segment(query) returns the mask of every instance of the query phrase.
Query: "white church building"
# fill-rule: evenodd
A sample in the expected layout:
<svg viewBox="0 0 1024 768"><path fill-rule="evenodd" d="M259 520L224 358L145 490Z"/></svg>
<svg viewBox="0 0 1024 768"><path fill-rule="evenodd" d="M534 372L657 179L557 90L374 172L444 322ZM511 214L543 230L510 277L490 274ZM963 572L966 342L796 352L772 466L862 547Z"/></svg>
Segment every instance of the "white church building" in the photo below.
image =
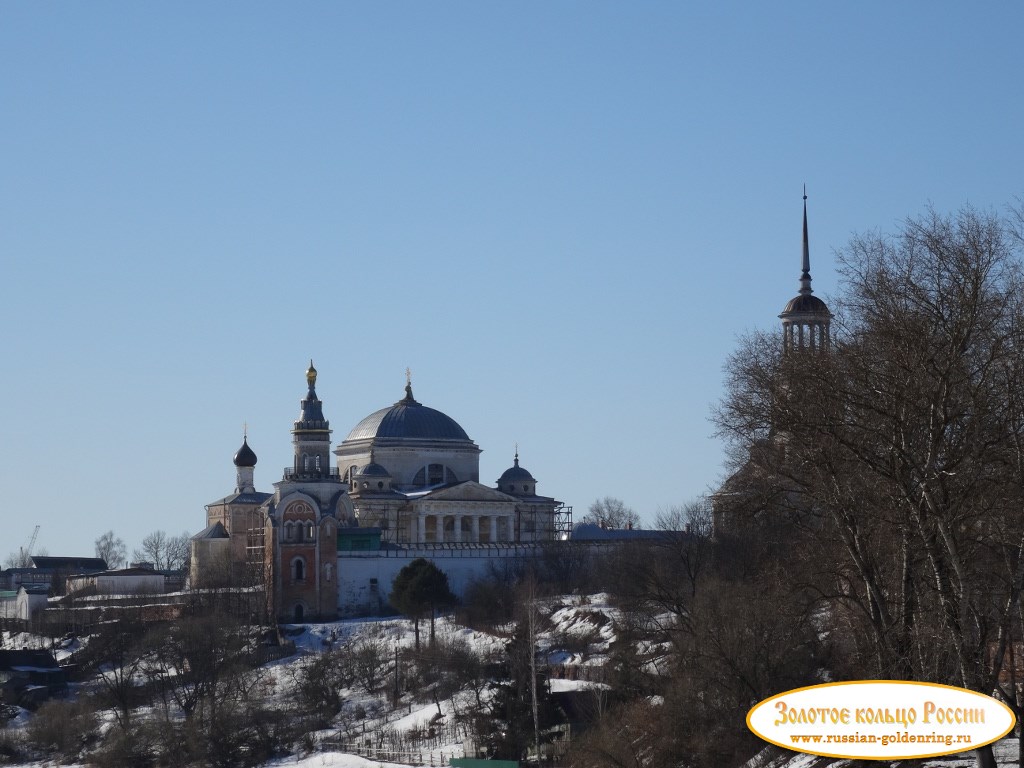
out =
<svg viewBox="0 0 1024 768"><path fill-rule="evenodd" d="M537 494L537 481L515 456L512 464L492 486L479 482L479 447L453 418L414 399L408 371L404 398L361 419L333 451L337 463L331 464L330 426L315 388L318 373L311 363L306 375L308 388L292 431L294 461L270 492L256 491L253 478L257 457L245 438L234 458L237 482L233 493L207 505L207 528L192 539L191 581L198 587L227 583L266 588L269 611L280 620L326 619L381 610L386 604L394 575L413 559L425 556L445 571L456 594L501 559L525 557L547 544L566 538L571 527L571 509L554 498Z"/></svg>

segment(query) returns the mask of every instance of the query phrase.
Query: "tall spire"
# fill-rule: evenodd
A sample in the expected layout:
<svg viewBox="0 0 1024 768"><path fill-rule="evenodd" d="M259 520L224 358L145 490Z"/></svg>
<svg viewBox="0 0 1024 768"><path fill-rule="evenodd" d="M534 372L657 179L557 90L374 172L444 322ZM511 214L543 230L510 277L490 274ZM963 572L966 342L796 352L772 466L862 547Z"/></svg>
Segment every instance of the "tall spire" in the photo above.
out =
<svg viewBox="0 0 1024 768"><path fill-rule="evenodd" d="M808 295L812 293L809 257L809 244L808 237L806 184L804 184L803 195L803 226L802 257L802 272L800 280L801 286L799 293L802 295Z"/></svg>
<svg viewBox="0 0 1024 768"><path fill-rule="evenodd" d="M783 327L783 347L785 352L811 352L826 351L830 344L830 322L833 316L824 302L813 294L811 283L807 213L807 203L806 186L804 184L803 205L802 258L802 269L799 294L788 302L780 315Z"/></svg>

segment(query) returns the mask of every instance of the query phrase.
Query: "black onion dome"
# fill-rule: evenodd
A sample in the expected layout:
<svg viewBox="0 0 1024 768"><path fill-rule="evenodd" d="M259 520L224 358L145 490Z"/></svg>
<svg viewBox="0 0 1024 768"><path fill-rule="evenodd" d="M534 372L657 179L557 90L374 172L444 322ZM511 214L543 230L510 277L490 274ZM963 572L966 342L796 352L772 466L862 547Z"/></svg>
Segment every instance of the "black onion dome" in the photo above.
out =
<svg viewBox="0 0 1024 768"><path fill-rule="evenodd" d="M248 445L247 438L243 438L243 444L233 457L233 461L236 467L254 467L257 463L257 457L253 450Z"/></svg>
<svg viewBox="0 0 1024 768"><path fill-rule="evenodd" d="M785 307L782 313L784 315L792 313L809 314L809 313L820 314L831 314L825 302L813 295L808 293L799 295L792 299Z"/></svg>
<svg viewBox="0 0 1024 768"><path fill-rule="evenodd" d="M501 476L498 481L499 484L503 483L524 482L536 482L535 479L529 471L519 465L518 455L516 455L513 466L507 469Z"/></svg>
<svg viewBox="0 0 1024 768"><path fill-rule="evenodd" d="M411 386L406 386L406 397L391 406L379 410L362 419L349 433L346 440L354 440L370 438L404 438L434 440L447 440L470 441L469 437L463 428L453 419L440 411L424 406L412 397Z"/></svg>

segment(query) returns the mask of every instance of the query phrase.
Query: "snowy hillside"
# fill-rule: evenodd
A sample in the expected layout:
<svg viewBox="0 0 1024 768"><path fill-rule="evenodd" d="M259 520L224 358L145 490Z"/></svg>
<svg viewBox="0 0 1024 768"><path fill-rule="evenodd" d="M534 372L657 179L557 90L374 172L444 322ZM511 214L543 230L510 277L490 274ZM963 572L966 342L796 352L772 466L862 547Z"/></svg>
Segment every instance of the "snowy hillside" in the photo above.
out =
<svg viewBox="0 0 1024 768"><path fill-rule="evenodd" d="M262 763L315 766L442 765L474 748L473 719L485 714L507 664L504 654L515 626L498 626L491 632L478 631L441 617L436 622L436 643L428 646L429 622L420 622L421 652L413 655L415 637L410 620L391 618L281 626L282 637L295 645L295 653L247 672L245 685L256 691L263 705L284 713L305 697L323 665L352 664L351 672L338 690L338 713L299 734L285 756ZM604 594L587 597L569 596L537 601L537 645L542 666L546 663L553 679L550 688L553 693L601 688L600 671L615 637L612 624L616 613ZM81 662L95 637L62 640L54 654L63 662ZM70 700L87 700L108 695L99 673L71 686ZM23 710L4 729L13 738L31 738L35 715ZM480 664L453 688L446 676L453 659ZM29 634L4 636L4 647L43 647L49 642ZM118 717L111 705L99 710L96 732L106 734L117 727ZM156 700L139 708L138 718L156 721L168 715ZM150 685L145 666L158 663L150 656L134 682L140 693ZM40 759L7 765L43 766ZM108 664L103 674L111 677L115 672Z"/></svg>

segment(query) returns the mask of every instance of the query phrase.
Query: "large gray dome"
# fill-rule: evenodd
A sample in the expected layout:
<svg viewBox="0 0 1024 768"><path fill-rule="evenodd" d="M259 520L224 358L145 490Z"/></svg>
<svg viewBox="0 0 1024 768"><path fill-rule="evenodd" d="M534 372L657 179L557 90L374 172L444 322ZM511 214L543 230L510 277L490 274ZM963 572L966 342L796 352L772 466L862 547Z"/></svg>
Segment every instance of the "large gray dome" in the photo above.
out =
<svg viewBox="0 0 1024 768"><path fill-rule="evenodd" d="M377 438L404 438L430 440L448 440L469 441L470 439L464 429L453 419L440 411L424 406L412 397L411 386L406 386L406 397L393 405L374 412L359 422L347 436L346 441Z"/></svg>

